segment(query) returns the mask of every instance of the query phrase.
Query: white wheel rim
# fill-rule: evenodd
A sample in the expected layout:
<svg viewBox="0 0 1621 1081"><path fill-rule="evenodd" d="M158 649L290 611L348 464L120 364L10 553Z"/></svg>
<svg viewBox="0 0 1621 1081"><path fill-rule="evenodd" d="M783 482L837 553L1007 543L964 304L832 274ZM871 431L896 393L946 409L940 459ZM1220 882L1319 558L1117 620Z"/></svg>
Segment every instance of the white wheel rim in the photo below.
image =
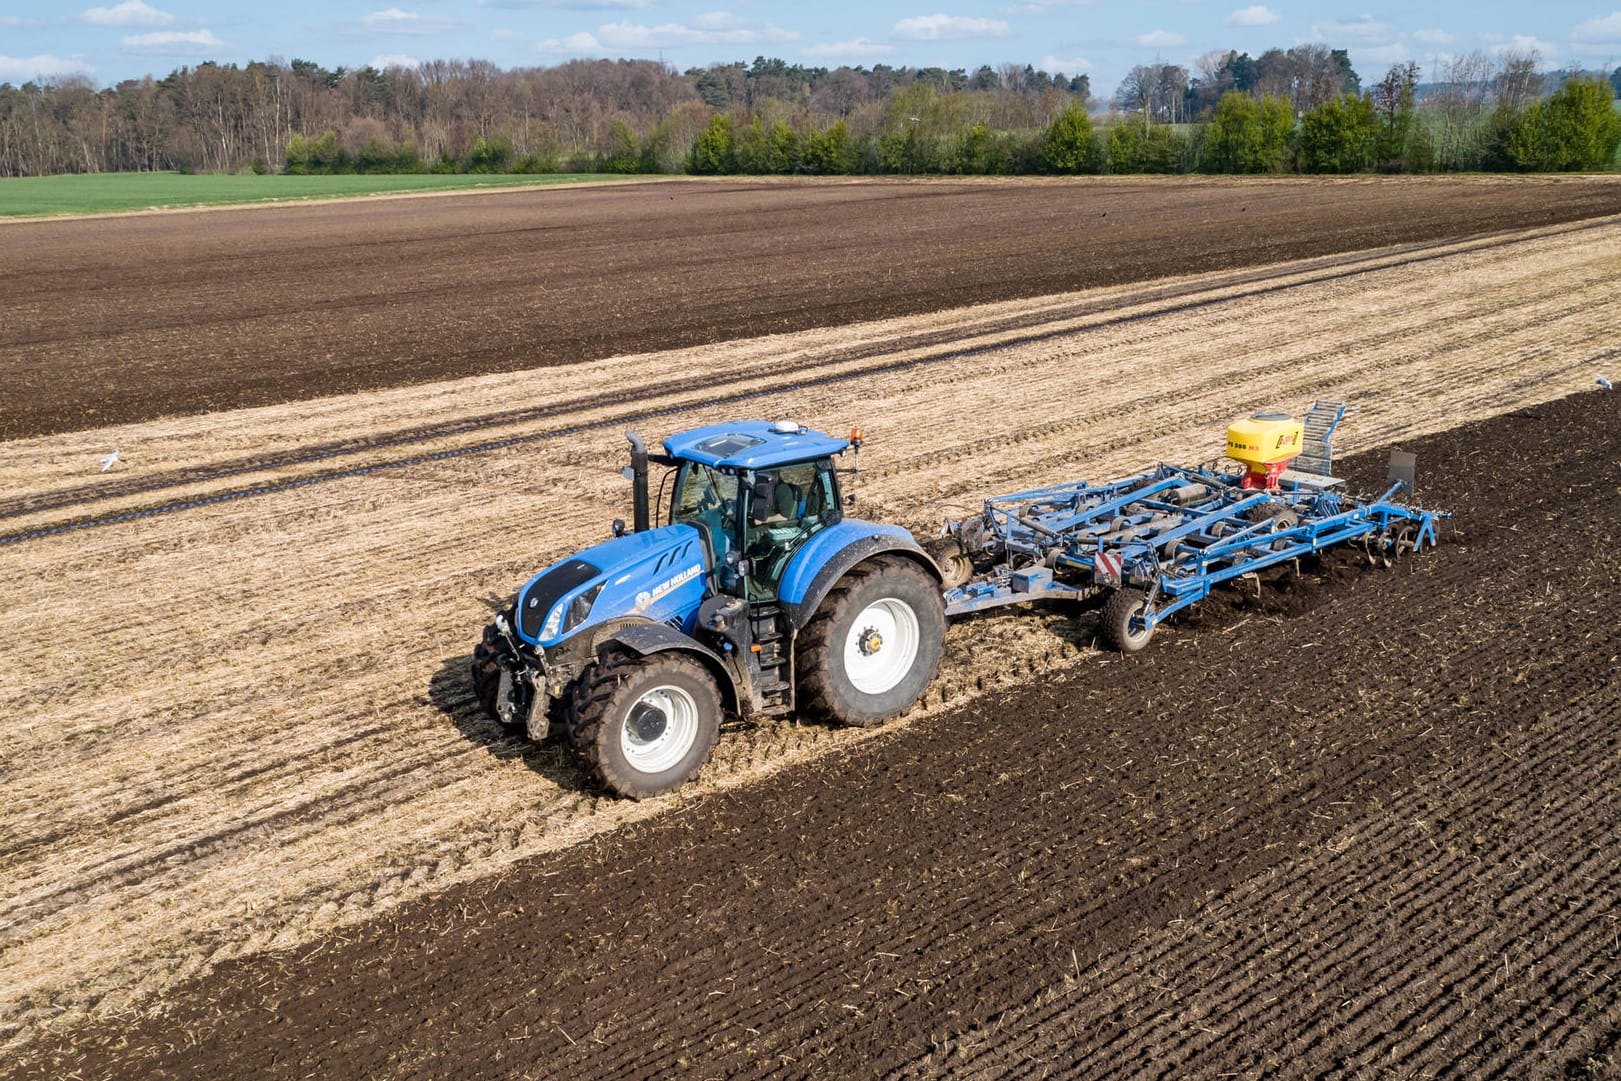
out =
<svg viewBox="0 0 1621 1081"><path fill-rule="evenodd" d="M1146 608L1146 604L1135 607L1128 617L1126 633L1128 640L1134 644L1146 639L1151 630L1143 619Z"/></svg>
<svg viewBox="0 0 1621 1081"><path fill-rule="evenodd" d="M694 745L699 728L699 708L693 696L681 687L664 685L649 690L634 703L620 729L621 749L628 764L641 773L660 773L676 765ZM660 731L644 733L637 716L641 705L663 714L664 722Z"/></svg>
<svg viewBox="0 0 1621 1081"><path fill-rule="evenodd" d="M843 652L845 672L850 682L858 692L870 695L883 694L897 686L912 670L920 649L921 637L917 615L909 605L899 599L885 598L871 604L857 616L848 634Z"/></svg>

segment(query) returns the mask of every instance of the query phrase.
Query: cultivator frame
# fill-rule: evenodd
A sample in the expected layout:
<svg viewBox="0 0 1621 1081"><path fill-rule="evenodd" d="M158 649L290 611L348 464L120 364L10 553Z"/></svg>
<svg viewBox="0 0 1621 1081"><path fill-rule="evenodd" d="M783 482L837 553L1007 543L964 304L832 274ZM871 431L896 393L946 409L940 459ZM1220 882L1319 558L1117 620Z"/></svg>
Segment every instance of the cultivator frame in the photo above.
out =
<svg viewBox="0 0 1621 1081"><path fill-rule="evenodd" d="M989 498L978 516L948 521L931 550L948 572L945 600L948 617L1043 599L1088 600L1106 595L1103 635L1115 647L1131 652L1144 646L1159 622L1206 597L1216 586L1341 545L1360 546L1370 562L1383 564L1438 543L1437 523L1451 515L1394 500L1409 483L1398 479L1378 498L1362 498L1336 490L1342 483L1328 474L1330 425L1319 437L1322 449L1309 471L1290 469L1273 489L1245 487L1245 473L1220 470L1215 463L1192 468L1163 464L1140 474L1099 484L1080 481Z"/></svg>

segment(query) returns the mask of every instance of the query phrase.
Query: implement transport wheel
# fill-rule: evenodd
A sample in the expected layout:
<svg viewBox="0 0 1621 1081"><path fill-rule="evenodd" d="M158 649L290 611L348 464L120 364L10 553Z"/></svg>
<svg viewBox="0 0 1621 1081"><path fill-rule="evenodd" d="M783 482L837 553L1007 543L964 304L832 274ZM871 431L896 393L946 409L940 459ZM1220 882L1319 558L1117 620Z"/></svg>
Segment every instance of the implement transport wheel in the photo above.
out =
<svg viewBox="0 0 1621 1081"><path fill-rule="evenodd" d="M1101 617L1101 634L1106 643L1121 653L1134 653L1145 647L1154 633L1154 627L1145 624L1143 618L1146 610L1147 598L1143 591L1135 588L1124 588L1113 591L1104 605Z"/></svg>
<svg viewBox="0 0 1621 1081"><path fill-rule="evenodd" d="M974 567L971 559L962 549L956 538L948 535L925 540L920 546L935 560L943 575L941 588L947 590L955 588L966 582L973 576Z"/></svg>
<svg viewBox="0 0 1621 1081"><path fill-rule="evenodd" d="M800 637L796 668L800 715L856 727L871 727L898 714L916 702L936 672L943 653L945 630L944 606L940 587L932 577L909 559L880 557L855 567L829 593Z"/></svg>
<svg viewBox="0 0 1621 1081"><path fill-rule="evenodd" d="M1270 520L1275 521L1274 530L1279 531L1293 528L1299 524L1299 516L1295 510L1288 506L1278 503L1264 503L1249 508L1244 515L1249 522L1258 523ZM1277 540L1270 546L1272 551L1280 551L1288 547L1288 540Z"/></svg>
<svg viewBox="0 0 1621 1081"><path fill-rule="evenodd" d="M612 648L575 683L568 714L568 735L575 751L591 773L608 791L637 800L669 793L695 778L709 757L718 736L721 708L716 681L698 660L671 652L642 657Z"/></svg>

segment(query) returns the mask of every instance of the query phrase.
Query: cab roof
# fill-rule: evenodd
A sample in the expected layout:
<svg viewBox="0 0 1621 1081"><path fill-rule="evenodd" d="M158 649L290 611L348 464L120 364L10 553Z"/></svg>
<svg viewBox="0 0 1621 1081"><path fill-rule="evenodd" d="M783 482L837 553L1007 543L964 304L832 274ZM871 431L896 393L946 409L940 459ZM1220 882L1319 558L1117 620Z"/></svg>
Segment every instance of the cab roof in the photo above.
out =
<svg viewBox="0 0 1621 1081"><path fill-rule="evenodd" d="M703 426L675 434L664 440L664 447L670 456L711 466L755 470L805 462L837 454L848 446L848 440L833 437L786 421L776 422L749 420Z"/></svg>

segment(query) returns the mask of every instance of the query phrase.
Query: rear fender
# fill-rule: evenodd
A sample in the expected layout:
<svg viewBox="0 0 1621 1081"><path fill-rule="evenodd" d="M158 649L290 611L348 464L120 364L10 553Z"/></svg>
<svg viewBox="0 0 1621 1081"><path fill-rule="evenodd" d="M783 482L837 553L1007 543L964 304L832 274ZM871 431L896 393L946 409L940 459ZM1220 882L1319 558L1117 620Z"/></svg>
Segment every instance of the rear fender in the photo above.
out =
<svg viewBox="0 0 1621 1081"><path fill-rule="evenodd" d="M682 652L699 661L715 677L724 709L741 715L739 689L730 667L721 655L680 631L660 623L639 623L620 628L598 640L596 646L599 653L604 647L615 645L630 653L643 657L664 652Z"/></svg>
<svg viewBox="0 0 1621 1081"><path fill-rule="evenodd" d="M814 549L809 545L796 556L785 576L780 598L796 630L804 627L814 615L829 591L855 566L878 555L893 554L914 561L939 584L944 579L937 564L918 544L909 532L901 528L847 520L835 528L845 531L842 544L831 550L825 547ZM801 558L808 558L813 563L819 559L821 564L812 570L810 566L801 565ZM813 543L823 539L833 540L831 529L813 539Z"/></svg>

